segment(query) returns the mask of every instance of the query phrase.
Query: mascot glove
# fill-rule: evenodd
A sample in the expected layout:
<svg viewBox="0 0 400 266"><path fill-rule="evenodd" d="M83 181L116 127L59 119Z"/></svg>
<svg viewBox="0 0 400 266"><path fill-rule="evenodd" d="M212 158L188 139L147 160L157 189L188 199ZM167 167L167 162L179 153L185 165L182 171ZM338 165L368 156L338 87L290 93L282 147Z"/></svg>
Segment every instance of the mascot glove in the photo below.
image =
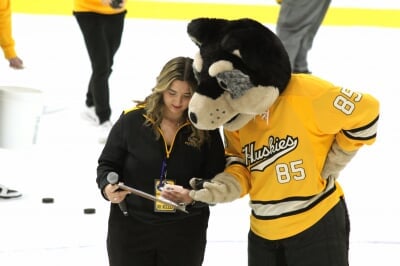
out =
<svg viewBox="0 0 400 266"><path fill-rule="evenodd" d="M337 179L341 170L348 164L355 155L357 151L346 151L344 150L338 145L336 141L335 141L332 145L330 150L327 156L324 167L321 174L323 178L327 179L330 177Z"/></svg>
<svg viewBox="0 0 400 266"><path fill-rule="evenodd" d="M191 190L189 194L195 201L199 201L211 204L230 202L241 197L241 189L240 184L235 177L227 173L222 172L210 180L205 180L197 178L193 178L190 180L190 184L194 190Z"/></svg>

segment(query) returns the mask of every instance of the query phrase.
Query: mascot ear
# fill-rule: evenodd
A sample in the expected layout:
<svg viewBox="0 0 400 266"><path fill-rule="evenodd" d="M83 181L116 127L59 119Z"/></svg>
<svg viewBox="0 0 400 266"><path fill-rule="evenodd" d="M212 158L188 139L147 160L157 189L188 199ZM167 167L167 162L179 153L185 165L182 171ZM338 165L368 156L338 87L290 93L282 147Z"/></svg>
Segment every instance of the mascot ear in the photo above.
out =
<svg viewBox="0 0 400 266"><path fill-rule="evenodd" d="M285 88L291 75L291 71L289 58L283 45L277 36L270 30L262 24L254 20L245 18L232 21L214 18L198 18L191 21L187 27L187 32L192 41L201 49L201 56L207 55L209 58L211 52L225 52L236 56L241 59L235 63L237 64L241 61L241 65L235 65L236 68L247 69L246 73L250 76L253 84L260 85L270 85L274 84L281 91Z"/></svg>
<svg viewBox="0 0 400 266"><path fill-rule="evenodd" d="M208 18L198 18L193 20L188 24L187 28L187 32L189 36L195 44L201 47L202 44L207 43L213 43L217 42L217 40L221 35L221 30L225 28L228 24L228 21L224 19Z"/></svg>
<svg viewBox="0 0 400 266"><path fill-rule="evenodd" d="M255 84L274 84L281 90L287 86L291 73L291 69L288 55L280 40L268 29L254 20L254 25L251 27L232 31L223 38L220 44L222 49L239 57L243 63L250 72L252 82Z"/></svg>
<svg viewBox="0 0 400 266"><path fill-rule="evenodd" d="M278 58L286 57L287 53L277 53L276 47L282 46L280 41L276 40L275 36L271 34L267 35L263 33L267 28L262 27L260 32L260 28L235 30L226 35L221 42L222 49L231 53L235 54L240 57L244 64L250 67L250 69L261 69L265 68L265 62L271 61L276 62ZM278 50L285 51L283 46Z"/></svg>

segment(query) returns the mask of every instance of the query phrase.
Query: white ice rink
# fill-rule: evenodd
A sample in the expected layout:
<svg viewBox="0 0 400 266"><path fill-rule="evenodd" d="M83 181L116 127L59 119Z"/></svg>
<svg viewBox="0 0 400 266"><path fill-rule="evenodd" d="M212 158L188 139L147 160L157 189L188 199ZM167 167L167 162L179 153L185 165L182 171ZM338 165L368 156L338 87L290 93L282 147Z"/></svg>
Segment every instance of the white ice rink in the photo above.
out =
<svg viewBox="0 0 400 266"><path fill-rule="evenodd" d="M0 86L18 86L38 89L43 92L45 107L39 126L36 145L21 149L0 149L0 183L23 193L20 199L0 200L0 266L36 265L41 266L82 266L86 265L107 266L107 256L105 248L106 227L109 203L100 196L95 180L96 162L102 148L97 142L97 131L80 119L80 115L90 71L90 65L78 25L72 16L46 16L14 14L13 29L19 55L24 60L26 68L20 71L9 69L7 61L0 60ZM399 113L400 86L398 81L400 73L400 29L380 28L323 26L318 33L309 60L311 70L316 75L353 90L370 93L376 96L381 102L381 114L377 141L373 146L364 147L342 173L339 179L345 191L351 219L350 265L355 266L400 266L400 260L400 176L397 170L400 132ZM192 57L197 50L186 34L186 21L168 21L127 19L121 47L115 58L114 70L110 82L114 121L124 108L130 106L133 99L141 99L150 92L160 68L169 58L181 55ZM223 204L213 207L209 227L208 242L204 266L245 266L247 261L246 254L249 210L246 198L232 203ZM40 201L45 197L53 197L56 201L52 204L44 204ZM83 208L96 208L96 213L89 215L83 213ZM268 25L272 30L276 25Z"/></svg>

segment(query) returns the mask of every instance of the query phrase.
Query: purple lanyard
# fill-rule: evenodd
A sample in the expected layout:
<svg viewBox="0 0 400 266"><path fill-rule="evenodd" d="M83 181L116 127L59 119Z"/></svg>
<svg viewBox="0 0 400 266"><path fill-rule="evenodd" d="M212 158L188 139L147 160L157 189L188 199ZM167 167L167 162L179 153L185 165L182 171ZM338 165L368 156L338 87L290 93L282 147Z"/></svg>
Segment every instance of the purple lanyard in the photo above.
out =
<svg viewBox="0 0 400 266"><path fill-rule="evenodd" d="M159 183L157 187L157 189L161 191L166 183L167 169L167 165L166 158L164 158L162 162L160 177L160 179Z"/></svg>

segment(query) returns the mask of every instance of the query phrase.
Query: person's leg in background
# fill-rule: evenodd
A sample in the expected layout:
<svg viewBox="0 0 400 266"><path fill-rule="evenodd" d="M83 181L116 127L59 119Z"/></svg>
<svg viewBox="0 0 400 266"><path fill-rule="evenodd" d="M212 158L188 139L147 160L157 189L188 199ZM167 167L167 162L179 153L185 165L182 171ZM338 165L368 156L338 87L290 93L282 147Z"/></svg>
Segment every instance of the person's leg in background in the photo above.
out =
<svg viewBox="0 0 400 266"><path fill-rule="evenodd" d="M100 143L106 140L108 133L112 126L110 119L111 115L109 79L112 72L113 60L115 54L120 46L124 24L124 20L126 12L122 13L113 15L105 15L93 13L81 13L76 15L77 20L83 34L86 46L91 63L92 71L85 102L88 109L85 113L88 117L92 118L94 122L100 124Z"/></svg>
<svg viewBox="0 0 400 266"><path fill-rule="evenodd" d="M104 15L89 13L83 13L76 16L84 37L85 43L91 63L92 71L86 95L86 104L88 108L93 107L98 118L99 124L100 124L108 120L111 114L111 110L109 102L109 94L108 79L111 72L110 61L108 52L105 32L104 27Z"/></svg>
<svg viewBox="0 0 400 266"><path fill-rule="evenodd" d="M313 41L320 26L328 10L331 0L282 0L278 18L276 32L287 50L290 60L293 73L311 73L309 69L307 59L308 53L311 49Z"/></svg>

